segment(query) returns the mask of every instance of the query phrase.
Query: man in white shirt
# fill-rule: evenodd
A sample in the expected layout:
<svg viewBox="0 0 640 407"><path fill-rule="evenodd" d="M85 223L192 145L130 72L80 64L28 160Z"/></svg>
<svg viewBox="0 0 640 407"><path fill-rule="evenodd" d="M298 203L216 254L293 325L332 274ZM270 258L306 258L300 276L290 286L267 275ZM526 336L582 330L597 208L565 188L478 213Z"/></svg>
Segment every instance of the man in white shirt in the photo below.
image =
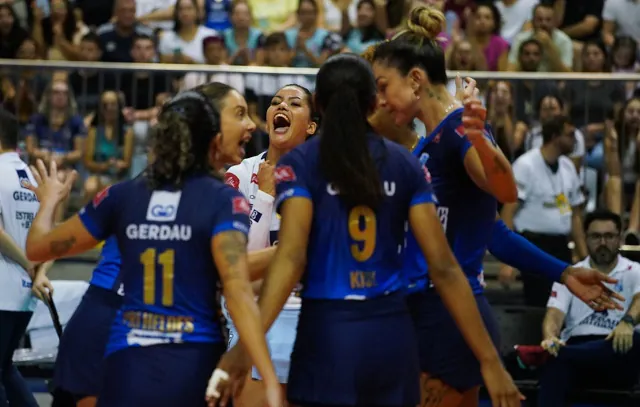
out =
<svg viewBox="0 0 640 407"><path fill-rule="evenodd" d="M573 151L575 144L574 128L566 116L554 116L542 124L543 147L530 150L519 157L513 164L513 170L518 189L518 203L506 203L502 209L501 216L506 225L521 234L542 250L565 262L572 263L572 255L568 245L572 236L579 257L585 257L587 253L582 225L582 205L585 199L581 189L581 183L574 164L566 155ZM530 306L545 307L551 286L549 281L532 274L522 274L524 289L525 303Z"/></svg>
<svg viewBox="0 0 640 407"><path fill-rule="evenodd" d="M27 189L28 184L34 184L34 179L28 167L20 158L16 151L17 147L19 128L17 119L0 107L0 326L0 406L16 406L37 407L38 404L18 371L13 365L13 354L25 332L36 305L36 301L31 292L32 284L30 274L33 275L33 266L27 259L25 253L26 238L33 219L39 208L39 203L34 193Z"/></svg>
<svg viewBox="0 0 640 407"><path fill-rule="evenodd" d="M565 407L567 395L573 385L579 384L583 387L624 388L635 385L640 371L640 346L634 346L640 337L635 327L640 319L640 265L618 254L620 244L622 223L619 216L609 211L604 210L593 212L587 215L584 222L589 256L575 266L593 268L618 280L617 284L607 284L610 288L626 298L622 310L594 311L570 293L565 286L555 282L547 305L547 312L543 324L543 347L554 356L546 365L541 377L538 403L539 407Z"/></svg>

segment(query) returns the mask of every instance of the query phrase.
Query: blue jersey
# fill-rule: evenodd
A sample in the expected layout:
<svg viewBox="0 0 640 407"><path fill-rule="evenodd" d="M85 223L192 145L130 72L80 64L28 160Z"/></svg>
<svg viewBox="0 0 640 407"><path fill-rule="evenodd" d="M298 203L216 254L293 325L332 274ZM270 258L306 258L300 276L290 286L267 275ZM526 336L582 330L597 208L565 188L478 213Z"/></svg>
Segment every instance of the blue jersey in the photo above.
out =
<svg viewBox="0 0 640 407"><path fill-rule="evenodd" d="M109 290L120 291L121 283L119 276L121 261L120 253L118 248L117 241L115 236L110 236L105 242L102 249L100 259L93 273L89 284Z"/></svg>
<svg viewBox="0 0 640 407"><path fill-rule="evenodd" d="M478 187L468 175L464 166L465 155L472 145L465 135L462 125L462 107L450 113L429 136L423 139L416 147L413 152L428 169L435 194L438 198L438 214L450 246L459 264L469 280L474 293L481 293L483 289L483 262L496 216L497 202L495 198ZM409 273L409 291L414 292L426 286L428 273L426 261L413 236L410 232L407 241L407 256L405 263ZM484 133L495 144L489 128Z"/></svg>
<svg viewBox="0 0 640 407"><path fill-rule="evenodd" d="M319 138L315 138L293 150L281 158L275 171L278 197L277 205L292 197L305 197L313 202L313 223L309 238L306 270L302 279L303 287L301 294L303 298L324 299L362 299L373 298L404 289L407 283L403 267L405 230L409 208L414 205L436 202L425 172L416 159L401 146L383 139L371 132L367 137L368 148L377 165L385 197L376 211L366 206L346 207L336 191L325 179L319 170Z"/></svg>
<svg viewBox="0 0 640 407"><path fill-rule="evenodd" d="M169 189L150 190L143 176L118 184L103 191L80 212L80 218L87 230L99 241L115 234L122 258L121 276L125 289L123 305L115 319L107 349L107 354L126 347L185 342L221 342L225 340L219 300L220 280L211 253L211 240L216 234L234 229L246 234L249 228L249 204L240 193L217 179L204 175L187 178L181 190Z"/></svg>

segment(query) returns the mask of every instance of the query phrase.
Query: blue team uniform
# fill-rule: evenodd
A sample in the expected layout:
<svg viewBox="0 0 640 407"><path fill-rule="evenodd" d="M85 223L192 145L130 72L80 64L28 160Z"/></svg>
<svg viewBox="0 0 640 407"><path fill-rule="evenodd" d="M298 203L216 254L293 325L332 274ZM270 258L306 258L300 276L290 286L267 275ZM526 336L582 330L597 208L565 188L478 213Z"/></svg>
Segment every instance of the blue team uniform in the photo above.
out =
<svg viewBox="0 0 640 407"><path fill-rule="evenodd" d="M411 154L398 145L371 133L367 136L369 149L377 165L386 197L375 211L365 205L348 209L319 171L319 138L312 139L281 158L276 169L278 204L293 197L307 198L313 202L313 223L309 238L306 269L302 279L302 306L291 361L287 400L294 405L395 406L416 405L419 401L419 370L414 330L403 292L407 282L403 267L405 227L410 206L425 203L433 203L435 199L422 167Z"/></svg>
<svg viewBox="0 0 640 407"><path fill-rule="evenodd" d="M103 364L105 349L109 336L111 325L118 310L122 303L122 292L119 278L120 264L120 255L115 237L110 237L105 241L98 264L94 270L90 284L78 307L67 324L60 342L54 373L54 386L70 393L78 400L88 396L96 396L100 394L103 378Z"/></svg>
<svg viewBox="0 0 640 407"><path fill-rule="evenodd" d="M494 197L477 187L466 171L463 162L471 144L464 134L461 108L450 113L431 134L420 142L413 152L428 169L435 194L438 198L438 215L443 226L449 245L466 276L476 297L478 307L494 343L498 345L498 328L489 304L483 294L483 262L496 216L497 202ZM439 378L459 391L465 391L482 383L482 378L477 360L467 345L453 319L428 279L427 264L413 236L409 232L405 265L409 273L409 303L417 330L422 371ZM485 135L493 141L490 130L486 128Z"/></svg>
<svg viewBox="0 0 640 407"><path fill-rule="evenodd" d="M208 175L195 175L186 179L181 189L150 189L143 177L117 184L102 192L80 212L80 218L87 230L98 240L115 234L122 258L120 275L125 288L123 304L115 317L106 349L105 382L97 405L106 407L163 406L205 406L204 396L207 382L226 346L226 336L219 303L220 281L211 253L211 240L216 234L231 230L247 233L249 226L249 204L240 193Z"/></svg>

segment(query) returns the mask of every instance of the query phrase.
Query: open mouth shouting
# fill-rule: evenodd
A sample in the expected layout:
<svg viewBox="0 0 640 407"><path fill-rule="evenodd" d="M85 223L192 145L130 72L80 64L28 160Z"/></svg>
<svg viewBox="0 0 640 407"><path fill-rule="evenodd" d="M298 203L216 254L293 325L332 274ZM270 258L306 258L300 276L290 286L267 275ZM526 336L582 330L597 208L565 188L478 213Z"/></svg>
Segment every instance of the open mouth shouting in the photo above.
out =
<svg viewBox="0 0 640 407"><path fill-rule="evenodd" d="M281 112L282 113L278 113L274 116L273 125L274 132L279 135L287 133L290 127L291 120L288 116Z"/></svg>

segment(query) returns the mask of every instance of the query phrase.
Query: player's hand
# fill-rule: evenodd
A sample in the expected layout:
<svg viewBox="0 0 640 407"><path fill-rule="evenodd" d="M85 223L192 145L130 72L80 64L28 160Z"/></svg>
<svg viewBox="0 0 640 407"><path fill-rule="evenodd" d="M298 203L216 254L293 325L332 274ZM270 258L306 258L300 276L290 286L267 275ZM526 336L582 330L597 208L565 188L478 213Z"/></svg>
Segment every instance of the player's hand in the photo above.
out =
<svg viewBox="0 0 640 407"><path fill-rule="evenodd" d="M467 77L463 80L459 74L457 74L455 80L456 89L455 98L463 104L471 100L479 100L479 90L476 86L476 82L472 77Z"/></svg>
<svg viewBox="0 0 640 407"><path fill-rule="evenodd" d="M521 403L525 398L518 390L511 377L507 372L499 359L494 360L496 361L481 364L481 370L484 381L492 402L492 407L520 407Z"/></svg>
<svg viewBox="0 0 640 407"><path fill-rule="evenodd" d="M516 280L516 274L515 270L511 267L507 265L502 265L499 271L498 280L504 288L509 288L511 284L513 284Z"/></svg>
<svg viewBox="0 0 640 407"><path fill-rule="evenodd" d="M626 322L621 321L615 328L607 337L606 340L611 340L613 348L616 353L625 354L632 348L633 344L634 327L630 324Z"/></svg>
<svg viewBox="0 0 640 407"><path fill-rule="evenodd" d="M559 351L561 347L566 346L566 343L562 341L559 338L555 337L551 337L553 338L546 339L541 342L541 347L554 357L557 357Z"/></svg>
<svg viewBox="0 0 640 407"><path fill-rule="evenodd" d="M624 297L605 286L603 283L617 284L617 280L607 275L591 269L579 267L568 267L563 274L561 281L569 290L573 294L592 308L598 311L606 309L616 309L623 310L623 306L616 301L625 301Z"/></svg>
<svg viewBox="0 0 640 407"><path fill-rule="evenodd" d="M65 200L68 196L77 177L77 172L74 170L69 173L64 181L59 180L56 162L52 159L48 170L42 160L38 159L36 163L36 167L30 167L38 187L29 184L27 188L35 193L41 204L47 203L56 205Z"/></svg>
<svg viewBox="0 0 640 407"><path fill-rule="evenodd" d="M464 110L462 119L465 133L469 140L477 139L483 136L487 112L479 100L472 100L467 101L464 105Z"/></svg>
<svg viewBox="0 0 640 407"><path fill-rule="evenodd" d="M260 190L270 195L275 197L275 187L276 183L275 182L274 165L267 160L259 164L258 176L258 180L259 190Z"/></svg>
<svg viewBox="0 0 640 407"><path fill-rule="evenodd" d="M282 388L279 383L275 382L276 383L268 383L270 384L265 383L265 395L266 403L268 407L281 407L284 405L284 401L282 392Z"/></svg>
<svg viewBox="0 0 640 407"><path fill-rule="evenodd" d="M32 294L39 299L44 302L45 298L49 298L49 296L53 295L54 288L53 287L45 272L37 271L32 281Z"/></svg>
<svg viewBox="0 0 640 407"><path fill-rule="evenodd" d="M209 407L214 407L217 405L223 407L229 404L232 399L240 394L245 383L247 375L252 366L250 357L244 350L241 345L236 344L223 355L218 364L209 382L205 397Z"/></svg>

